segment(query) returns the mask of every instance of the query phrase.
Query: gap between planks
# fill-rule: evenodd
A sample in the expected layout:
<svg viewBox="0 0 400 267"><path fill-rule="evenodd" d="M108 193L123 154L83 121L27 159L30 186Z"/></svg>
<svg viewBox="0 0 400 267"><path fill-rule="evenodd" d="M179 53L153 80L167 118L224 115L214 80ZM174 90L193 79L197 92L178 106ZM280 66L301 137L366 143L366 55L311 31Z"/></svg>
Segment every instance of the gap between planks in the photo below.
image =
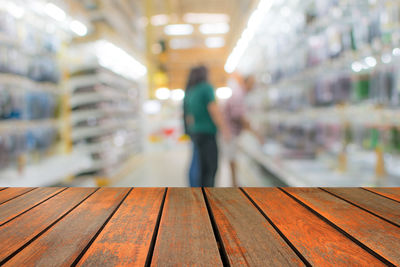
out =
<svg viewBox="0 0 400 267"><path fill-rule="evenodd" d="M217 242L217 245L222 263L224 267L229 267L230 265L226 250L225 250L221 235L219 231L208 199L206 195L204 187L200 188L202 189L203 198L205 202L207 210L211 224L216 242Z"/></svg>
<svg viewBox="0 0 400 267"><path fill-rule="evenodd" d="M77 204L69 210L59 218L49 225L39 233L28 241L18 249L7 257L2 261L0 262L0 266L1 266L7 262L15 256L30 244L40 237L41 236L50 229L61 220L64 218L75 209L90 197L100 189L98 188L97 187L94 191L84 198Z"/></svg>
<svg viewBox="0 0 400 267"><path fill-rule="evenodd" d="M275 230L287 244L294 252L303 262L306 266L312 266L305 258L290 241L280 230L272 221L263 211L247 193L242 187L240 187L240 191L245 195L253 205L261 214Z"/></svg>
<svg viewBox="0 0 400 267"><path fill-rule="evenodd" d="M72 266L76 266L86 252L96 239L107 224L111 219L128 196L131 192L132 192L133 188L130 188L129 190L116 207L115 209L109 216L104 223L99 229L89 242L74 261L71 265Z"/></svg>
<svg viewBox="0 0 400 267"><path fill-rule="evenodd" d="M277 187L280 190L293 199L301 205L313 213L322 220L329 224L330 225L349 239L365 250L372 255L388 266L395 266L395 265L385 258L373 250L351 235L331 221L312 208L310 207L299 199L288 192L284 190L284 188Z"/></svg>
<svg viewBox="0 0 400 267"><path fill-rule="evenodd" d="M45 199L41 201L33 206L16 215L8 220L0 224L0 227L15 219L24 214L28 212L38 206L50 199L67 190L69 188L67 187L55 193L56 194L51 195ZM28 192L26 193L28 193L32 191L32 190Z"/></svg>
<svg viewBox="0 0 400 267"><path fill-rule="evenodd" d="M161 202L159 213L157 217L157 218L152 238L146 260L145 265L147 267L151 265L152 260L155 247L158 234L159 228L161 222L162 214L164 209L166 197L168 189L169 188L165 188L165 189L162 201Z"/></svg>
<svg viewBox="0 0 400 267"><path fill-rule="evenodd" d="M367 208L362 207L359 205L350 200L346 199L346 198L329 191L324 189L325 188L317 187L321 190L327 193L344 201L370 214L393 225L397 227L400 227L400 225L387 219L376 213L367 209ZM371 191L366 190L369 192ZM382 195L377 194L380 196Z"/></svg>
<svg viewBox="0 0 400 267"><path fill-rule="evenodd" d="M397 199L395 199L382 193L383 192L379 192L375 190L371 190L370 188L361 187L361 189L362 189L369 192L373 193L380 196L394 201L398 203L400 203L400 201ZM399 191L400 193L400 189L399 187Z"/></svg>

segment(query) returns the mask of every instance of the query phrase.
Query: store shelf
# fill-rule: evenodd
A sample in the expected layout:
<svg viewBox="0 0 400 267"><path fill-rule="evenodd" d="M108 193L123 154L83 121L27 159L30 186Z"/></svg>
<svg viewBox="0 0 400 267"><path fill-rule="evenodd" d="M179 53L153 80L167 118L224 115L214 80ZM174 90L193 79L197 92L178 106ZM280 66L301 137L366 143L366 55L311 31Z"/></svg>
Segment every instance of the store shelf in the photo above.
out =
<svg viewBox="0 0 400 267"><path fill-rule="evenodd" d="M59 184L69 176L72 176L89 167L92 163L91 158L84 154L78 153L73 153L69 155L57 155L43 160L37 163L26 166L21 174L14 168L12 168L0 171L0 186L5 187L28 187L51 186Z"/></svg>
<svg viewBox="0 0 400 267"><path fill-rule="evenodd" d="M58 94L61 92L59 89L57 84L46 82L38 82L22 76L14 74L4 73L0 73L0 84L18 86L28 90L32 90L45 91Z"/></svg>
<svg viewBox="0 0 400 267"><path fill-rule="evenodd" d="M11 119L13 120L0 120L0 130L5 129L14 129L18 128L19 129L23 129L33 127L57 126L60 124L59 120L55 119L32 120L17 120Z"/></svg>
<svg viewBox="0 0 400 267"><path fill-rule="evenodd" d="M276 148L279 144L273 144L273 152L265 151L272 149L264 146L264 151L257 146L252 139L247 136L241 139L240 150L249 156L273 175L289 186L302 187L312 186L329 187L344 187L367 186L398 186L400 183L400 176L396 175L400 168L390 165L390 170L385 177L376 177L374 173L375 171L375 155L371 152L367 152L358 150L348 154L348 164L352 167L346 172L340 172L336 170L331 166L332 162L324 162L323 159L286 159L280 155Z"/></svg>

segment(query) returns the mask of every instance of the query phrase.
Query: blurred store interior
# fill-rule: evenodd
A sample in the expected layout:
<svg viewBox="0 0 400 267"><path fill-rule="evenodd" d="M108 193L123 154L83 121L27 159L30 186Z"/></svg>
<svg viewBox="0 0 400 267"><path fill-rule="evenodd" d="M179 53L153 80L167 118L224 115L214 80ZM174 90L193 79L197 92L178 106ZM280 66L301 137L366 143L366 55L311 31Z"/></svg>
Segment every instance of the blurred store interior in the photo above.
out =
<svg viewBox="0 0 400 267"><path fill-rule="evenodd" d="M194 66L205 65L209 72L209 82L215 90L216 101L221 108L233 96L228 81L234 74L255 78L254 88L245 97L246 118L262 140L246 130L237 138L237 186L400 186L400 1L394 0L115 0L0 0L0 186L144 186L189 186L188 175L192 152L192 144L183 127L183 102L189 71ZM219 153L219 162L215 186L233 186L229 164L223 153Z"/></svg>

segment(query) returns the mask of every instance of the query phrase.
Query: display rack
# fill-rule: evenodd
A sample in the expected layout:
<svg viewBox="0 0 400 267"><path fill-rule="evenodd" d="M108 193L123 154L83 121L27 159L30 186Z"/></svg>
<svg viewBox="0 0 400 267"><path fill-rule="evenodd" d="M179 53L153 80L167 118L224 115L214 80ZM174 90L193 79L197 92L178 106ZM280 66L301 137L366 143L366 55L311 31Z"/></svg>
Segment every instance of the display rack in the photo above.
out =
<svg viewBox="0 0 400 267"><path fill-rule="evenodd" d="M250 151L243 145L244 150L269 170L280 172L277 176L287 177L287 184L294 186L320 186L393 185L400 185L400 141L398 133L400 129L400 74L398 70L400 65L400 6L398 1L333 1L329 0L317 1L312 0L307 2L291 1L287 3L276 2L262 20L261 25L270 25L257 30L239 65L239 70L255 74L258 78L258 88L250 95L251 121L264 132L266 142L278 148L272 153L258 149ZM357 177L367 177L363 181Z"/></svg>
<svg viewBox="0 0 400 267"><path fill-rule="evenodd" d="M88 176L106 178L111 178L121 169L126 161L131 157L142 150L143 140L141 126L141 111L143 92L143 88L141 84L123 77L94 63L89 66L74 67L74 71L69 80L70 106L71 110L70 121L72 126L71 137L74 151L79 151L79 153L90 155L92 162L91 166L76 175L78 176Z"/></svg>
<svg viewBox="0 0 400 267"><path fill-rule="evenodd" d="M86 167L90 162L90 158L75 154L69 154L63 149L65 141L61 133L63 128L62 113L62 78L59 57L62 53L61 48L65 43L70 41L72 34L52 18L38 14L28 5L24 6L22 17L10 11L11 7L15 11L22 2L2 1L0 8L0 158L0 185L5 186L50 186L62 183L65 179ZM45 27L51 24L52 27Z"/></svg>

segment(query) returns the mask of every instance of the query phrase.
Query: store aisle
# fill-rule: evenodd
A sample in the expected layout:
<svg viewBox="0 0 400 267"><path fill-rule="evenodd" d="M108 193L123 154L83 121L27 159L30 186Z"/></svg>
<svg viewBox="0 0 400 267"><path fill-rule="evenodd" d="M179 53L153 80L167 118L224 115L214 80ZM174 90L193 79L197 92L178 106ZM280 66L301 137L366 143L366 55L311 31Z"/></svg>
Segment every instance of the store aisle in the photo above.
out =
<svg viewBox="0 0 400 267"><path fill-rule="evenodd" d="M182 187L189 186L187 179L187 168L190 157L190 152L188 144L182 144L171 148L162 150L152 151L139 155L133 160L128 172L118 181L111 186L120 187ZM254 187L275 186L274 181L269 178L256 163L246 156L242 154L238 155L239 174L238 178L240 186ZM230 187L231 184L229 168L227 162L222 158L220 161L220 167L217 176L216 187Z"/></svg>

